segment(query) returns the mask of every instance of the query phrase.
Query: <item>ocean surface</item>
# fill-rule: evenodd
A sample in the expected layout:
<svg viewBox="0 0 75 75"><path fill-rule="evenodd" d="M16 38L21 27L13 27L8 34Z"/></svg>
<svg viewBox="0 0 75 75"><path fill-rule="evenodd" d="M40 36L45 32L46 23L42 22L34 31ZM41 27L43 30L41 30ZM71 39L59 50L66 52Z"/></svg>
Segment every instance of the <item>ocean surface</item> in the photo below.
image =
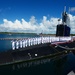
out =
<svg viewBox="0 0 75 75"><path fill-rule="evenodd" d="M0 34L0 38L10 38L8 40L0 40L0 52L10 50L12 49L12 44L11 41L13 40L9 40L11 37L12 39L19 38L17 39L23 38L27 38L40 37L36 34Z"/></svg>
<svg viewBox="0 0 75 75"><path fill-rule="evenodd" d="M3 75L67 75L70 71L74 70L72 71L75 71L75 56L71 51L71 53L61 56L49 59L50 58L35 61L29 62L25 63L27 62L24 62L17 64L6 66L0 66L0 73ZM40 37L38 35L34 35L33 33L33 35L29 34L15 34L11 35L5 34L0 34L0 38L20 38L35 37ZM12 49L11 48L11 40L0 40L0 52L8 50Z"/></svg>

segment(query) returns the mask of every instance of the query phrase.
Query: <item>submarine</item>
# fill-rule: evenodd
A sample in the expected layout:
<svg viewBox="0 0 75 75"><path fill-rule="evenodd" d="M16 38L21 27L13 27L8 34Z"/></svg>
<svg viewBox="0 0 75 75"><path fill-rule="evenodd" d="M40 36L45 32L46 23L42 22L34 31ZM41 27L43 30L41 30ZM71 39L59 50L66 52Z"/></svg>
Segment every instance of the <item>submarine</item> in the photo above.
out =
<svg viewBox="0 0 75 75"><path fill-rule="evenodd" d="M70 20L69 16L66 11L66 7L65 6L64 12L62 14L62 23L57 25L56 34L56 36L70 36L70 29L71 31L70 26ZM60 21L60 19L57 20Z"/></svg>
<svg viewBox="0 0 75 75"><path fill-rule="evenodd" d="M55 37L49 36L45 37L41 36L41 37L37 39L37 42L35 38L31 38L31 40L27 39L25 39L25 43L23 38L23 41L17 40L13 40L16 41L12 43L12 49L7 51L0 52L0 66L7 65L15 64L23 62L26 62L33 61L45 58L51 58L53 57L62 55L67 53L71 51L69 50L75 50L74 45L75 43L73 39L74 39L74 38L70 36L70 26L67 25L68 20L69 22L68 17L69 17L67 13L66 12L65 10L62 14L62 23L57 25L56 28L56 35ZM23 42L23 46L22 48L22 44ZM21 45L20 46L20 47L17 46ZM65 47L66 46L68 47Z"/></svg>

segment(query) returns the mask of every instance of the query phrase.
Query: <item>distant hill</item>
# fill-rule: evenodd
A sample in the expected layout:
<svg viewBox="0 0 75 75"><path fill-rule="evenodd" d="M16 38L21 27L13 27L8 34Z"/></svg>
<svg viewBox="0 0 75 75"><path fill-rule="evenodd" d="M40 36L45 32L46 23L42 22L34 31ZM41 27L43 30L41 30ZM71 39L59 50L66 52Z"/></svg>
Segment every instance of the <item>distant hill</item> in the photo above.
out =
<svg viewBox="0 0 75 75"><path fill-rule="evenodd" d="M33 33L29 33L17 32L0 32L0 34L33 34L43 36L56 36L56 34L45 34L39 33L41 34ZM70 34L71 36L75 36L75 34Z"/></svg>
<svg viewBox="0 0 75 75"><path fill-rule="evenodd" d="M0 34L37 34L35 33L27 33L15 32L0 32Z"/></svg>

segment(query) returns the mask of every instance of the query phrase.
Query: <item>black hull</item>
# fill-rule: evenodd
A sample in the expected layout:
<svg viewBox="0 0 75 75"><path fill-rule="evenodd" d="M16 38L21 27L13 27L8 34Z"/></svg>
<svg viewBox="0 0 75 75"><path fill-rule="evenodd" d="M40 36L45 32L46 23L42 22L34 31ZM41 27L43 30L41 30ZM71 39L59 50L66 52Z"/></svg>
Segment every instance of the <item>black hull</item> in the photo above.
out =
<svg viewBox="0 0 75 75"><path fill-rule="evenodd" d="M23 62L25 62L37 60L45 58L48 58L49 56L49 58L64 54L70 52L70 50L62 49L58 47L56 47L56 48L49 43L45 43L47 44L41 44L33 46L31 46L29 47L16 50L10 50L6 52L1 52L0 55L0 65L6 65L18 63ZM75 45L74 47L75 42L71 42L69 43L61 44L61 46L67 46L71 48L75 47Z"/></svg>
<svg viewBox="0 0 75 75"><path fill-rule="evenodd" d="M50 47L50 43L46 43L48 44L42 44L29 47L28 47L24 49L14 50L10 50L6 52L1 52L0 55L0 65L5 65L17 63L25 61L30 61L44 58L56 56L56 55L61 54L61 51L59 51L55 50L51 45ZM62 53L64 53L63 51ZM37 55L37 56L36 57L36 55Z"/></svg>

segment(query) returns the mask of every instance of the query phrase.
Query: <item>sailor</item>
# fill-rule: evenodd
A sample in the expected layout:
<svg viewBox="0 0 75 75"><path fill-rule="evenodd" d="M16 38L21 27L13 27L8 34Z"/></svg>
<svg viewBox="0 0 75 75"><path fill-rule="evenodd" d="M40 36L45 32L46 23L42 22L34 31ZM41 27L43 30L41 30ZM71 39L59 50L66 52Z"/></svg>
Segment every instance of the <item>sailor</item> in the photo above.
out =
<svg viewBox="0 0 75 75"><path fill-rule="evenodd" d="M41 37L41 41L43 45L43 37Z"/></svg>
<svg viewBox="0 0 75 75"><path fill-rule="evenodd" d="M22 38L20 41L20 48L22 48Z"/></svg>
<svg viewBox="0 0 75 75"><path fill-rule="evenodd" d="M30 42L31 47L32 45L33 39L31 37Z"/></svg>
<svg viewBox="0 0 75 75"><path fill-rule="evenodd" d="M36 36L35 38L35 46L36 44Z"/></svg>
<svg viewBox="0 0 75 75"><path fill-rule="evenodd" d="M37 38L37 44L39 44L39 38Z"/></svg>
<svg viewBox="0 0 75 75"><path fill-rule="evenodd" d="M25 41L25 45L27 48L27 38Z"/></svg>
<svg viewBox="0 0 75 75"><path fill-rule="evenodd" d="M35 38L33 38L33 45L35 45Z"/></svg>
<svg viewBox="0 0 75 75"><path fill-rule="evenodd" d="M30 39L29 37L28 41L29 47L30 45Z"/></svg>
<svg viewBox="0 0 75 75"><path fill-rule="evenodd" d="M36 44L36 37L35 39L35 46Z"/></svg>
<svg viewBox="0 0 75 75"><path fill-rule="evenodd" d="M23 48L25 48L25 40L23 38L22 42L23 44Z"/></svg>
<svg viewBox="0 0 75 75"><path fill-rule="evenodd" d="M37 44L37 38L35 38L35 44Z"/></svg>
<svg viewBox="0 0 75 75"><path fill-rule="evenodd" d="M46 38L46 44L47 42L47 36Z"/></svg>
<svg viewBox="0 0 75 75"><path fill-rule="evenodd" d="M19 42L20 41L16 40L16 49L19 49Z"/></svg>
<svg viewBox="0 0 75 75"><path fill-rule="evenodd" d="M51 44L51 37L49 37L49 41Z"/></svg>
<svg viewBox="0 0 75 75"><path fill-rule="evenodd" d="M39 39L39 45L40 43L40 37Z"/></svg>
<svg viewBox="0 0 75 75"><path fill-rule="evenodd" d="M44 36L43 38L43 45L44 43Z"/></svg>
<svg viewBox="0 0 75 75"><path fill-rule="evenodd" d="M48 44L49 42L49 35L48 37Z"/></svg>
<svg viewBox="0 0 75 75"><path fill-rule="evenodd" d="M44 38L44 44L45 42L45 36Z"/></svg>
<svg viewBox="0 0 75 75"><path fill-rule="evenodd" d="M39 37L38 39L38 45L39 43Z"/></svg>
<svg viewBox="0 0 75 75"><path fill-rule="evenodd" d="M35 46L36 44L36 38L34 38Z"/></svg>
<svg viewBox="0 0 75 75"><path fill-rule="evenodd" d="M45 42L45 36L44 38L44 44Z"/></svg>
<svg viewBox="0 0 75 75"><path fill-rule="evenodd" d="M15 41L11 41L12 43L12 50L15 50Z"/></svg>
<svg viewBox="0 0 75 75"><path fill-rule="evenodd" d="M44 44L44 36L42 39L42 43Z"/></svg>
<svg viewBox="0 0 75 75"><path fill-rule="evenodd" d="M41 42L41 38L39 38L39 45Z"/></svg>
<svg viewBox="0 0 75 75"><path fill-rule="evenodd" d="M36 38L36 44L38 44L38 38Z"/></svg>

